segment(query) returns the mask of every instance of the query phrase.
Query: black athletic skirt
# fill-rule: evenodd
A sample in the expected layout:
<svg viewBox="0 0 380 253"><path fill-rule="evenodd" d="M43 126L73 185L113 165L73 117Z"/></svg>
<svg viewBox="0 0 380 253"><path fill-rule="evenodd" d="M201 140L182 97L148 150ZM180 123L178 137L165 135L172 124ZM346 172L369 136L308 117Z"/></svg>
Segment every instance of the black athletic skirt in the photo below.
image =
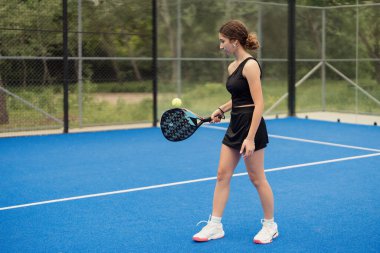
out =
<svg viewBox="0 0 380 253"><path fill-rule="evenodd" d="M241 146L244 140L247 136L250 128L254 109L254 107L237 107L233 108L232 107L230 123L226 133L222 142L224 144L232 148L239 150L241 149ZM265 122L263 118L261 118L261 121L256 133L254 140L255 144L255 151L265 148L269 142L269 140Z"/></svg>

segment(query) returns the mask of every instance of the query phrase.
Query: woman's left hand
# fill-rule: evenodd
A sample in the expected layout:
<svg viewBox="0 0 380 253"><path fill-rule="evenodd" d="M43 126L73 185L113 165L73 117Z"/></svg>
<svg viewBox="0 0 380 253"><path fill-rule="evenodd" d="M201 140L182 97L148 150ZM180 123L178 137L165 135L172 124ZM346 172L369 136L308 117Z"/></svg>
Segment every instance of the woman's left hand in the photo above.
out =
<svg viewBox="0 0 380 253"><path fill-rule="evenodd" d="M220 122L224 115L221 113L220 109L215 110L212 114L211 117L212 120L211 123L216 123Z"/></svg>
<svg viewBox="0 0 380 253"><path fill-rule="evenodd" d="M242 154L244 159L245 159L252 155L255 149L255 145L254 140L250 139L245 139L243 142L240 152L240 154Z"/></svg>

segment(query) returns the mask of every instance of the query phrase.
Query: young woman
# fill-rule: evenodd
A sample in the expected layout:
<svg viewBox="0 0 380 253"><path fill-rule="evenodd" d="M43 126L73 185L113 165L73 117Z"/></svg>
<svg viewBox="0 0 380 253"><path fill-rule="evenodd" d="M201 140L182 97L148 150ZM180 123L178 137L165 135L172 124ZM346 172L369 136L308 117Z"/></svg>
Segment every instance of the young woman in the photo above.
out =
<svg viewBox="0 0 380 253"><path fill-rule="evenodd" d="M227 89L231 94L231 100L221 106L211 114L213 122L219 122L224 113L231 110L231 118L229 126L222 142L216 184L214 194L212 214L206 226L199 232L193 236L193 241L206 241L224 237L224 232L221 220L229 195L231 177L242 155L248 174L259 195L265 218L261 220L262 228L253 238L254 243L265 244L269 243L279 235L277 225L274 221L274 200L272 191L264 172L264 149L269 141L265 123L262 116L264 105L261 83L261 69L259 64L246 50L258 50L259 44L256 35L248 32L244 24L236 20L232 20L223 25L219 31L220 49L230 55L234 55L235 59L228 67L229 76L226 85Z"/></svg>

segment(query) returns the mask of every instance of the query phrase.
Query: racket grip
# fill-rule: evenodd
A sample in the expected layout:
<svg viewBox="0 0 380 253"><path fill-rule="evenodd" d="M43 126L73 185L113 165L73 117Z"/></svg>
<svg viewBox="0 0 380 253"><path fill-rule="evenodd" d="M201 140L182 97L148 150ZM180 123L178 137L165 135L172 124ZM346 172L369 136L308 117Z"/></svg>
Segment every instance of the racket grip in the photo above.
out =
<svg viewBox="0 0 380 253"><path fill-rule="evenodd" d="M205 118L201 121L204 122L211 122L212 121L211 117L206 117L208 118ZM220 119L223 117L219 115L217 117Z"/></svg>
<svg viewBox="0 0 380 253"><path fill-rule="evenodd" d="M201 121L206 122L211 122L212 118L211 120L211 117L206 117L208 118L205 118Z"/></svg>

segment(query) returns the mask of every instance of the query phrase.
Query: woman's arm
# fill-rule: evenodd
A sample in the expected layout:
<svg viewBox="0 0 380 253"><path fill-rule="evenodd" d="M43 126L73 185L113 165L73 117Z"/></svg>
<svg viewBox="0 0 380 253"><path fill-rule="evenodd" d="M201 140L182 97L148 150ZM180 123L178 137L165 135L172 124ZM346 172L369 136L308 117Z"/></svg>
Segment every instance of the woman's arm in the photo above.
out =
<svg viewBox="0 0 380 253"><path fill-rule="evenodd" d="M259 125L261 120L264 109L264 102L261 83L260 76L260 69L258 64L256 61L250 60L246 64L243 70L243 76L245 76L248 82L251 95L253 99L255 106L254 110L251 124L246 140L248 141L244 141L242 147L242 152L245 148L245 156L249 155L253 152L255 147L254 144L254 138ZM246 145L251 144L253 145Z"/></svg>
<svg viewBox="0 0 380 253"><path fill-rule="evenodd" d="M224 114L229 111L231 110L232 106L232 100L229 100L229 101L222 105L211 114L212 122L213 122L215 123L220 122L221 118L218 117L219 114L221 117L224 117Z"/></svg>
<svg viewBox="0 0 380 253"><path fill-rule="evenodd" d="M231 110L232 106L232 100L230 100L218 108L222 109L220 110L223 110L223 112L227 112Z"/></svg>

